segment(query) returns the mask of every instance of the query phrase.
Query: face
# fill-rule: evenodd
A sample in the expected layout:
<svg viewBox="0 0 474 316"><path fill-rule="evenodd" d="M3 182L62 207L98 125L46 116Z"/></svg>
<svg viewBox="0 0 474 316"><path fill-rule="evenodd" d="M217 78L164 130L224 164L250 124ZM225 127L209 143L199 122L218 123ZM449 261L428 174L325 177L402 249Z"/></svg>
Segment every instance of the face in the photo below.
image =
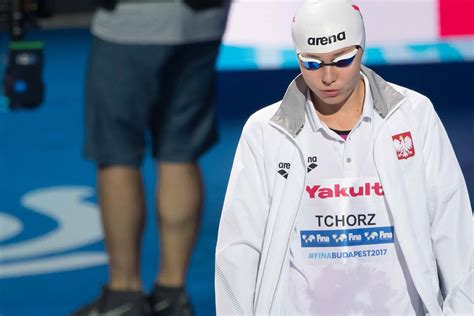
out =
<svg viewBox="0 0 474 316"><path fill-rule="evenodd" d="M360 80L360 73L362 53L362 49L351 46L328 53L314 54L309 54L301 53L298 57L301 72L307 84L311 90L316 102L320 104L335 105L343 105L352 94ZM309 70L305 67L313 68L315 70ZM351 63L351 57L354 57Z"/></svg>

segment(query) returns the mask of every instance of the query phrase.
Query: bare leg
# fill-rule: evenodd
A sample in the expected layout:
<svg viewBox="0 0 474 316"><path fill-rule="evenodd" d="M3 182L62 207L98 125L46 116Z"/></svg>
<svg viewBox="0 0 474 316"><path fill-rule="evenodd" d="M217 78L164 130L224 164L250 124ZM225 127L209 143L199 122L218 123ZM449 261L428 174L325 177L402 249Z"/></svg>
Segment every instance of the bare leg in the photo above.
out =
<svg viewBox="0 0 474 316"><path fill-rule="evenodd" d="M111 166L99 168L98 179L98 183L101 212L106 244L109 257L109 288L116 290L142 290L142 285L140 280L139 267L139 260L141 236L144 228L145 214L145 207L143 186L140 171L136 168L125 166Z"/></svg>
<svg viewBox="0 0 474 316"><path fill-rule="evenodd" d="M157 190L157 213L161 245L160 263L161 269L156 281L161 285L173 287L179 287L184 285L188 265L189 261L195 241L200 221L203 197L203 186L199 166L195 163L178 163L158 162L159 176Z"/></svg>

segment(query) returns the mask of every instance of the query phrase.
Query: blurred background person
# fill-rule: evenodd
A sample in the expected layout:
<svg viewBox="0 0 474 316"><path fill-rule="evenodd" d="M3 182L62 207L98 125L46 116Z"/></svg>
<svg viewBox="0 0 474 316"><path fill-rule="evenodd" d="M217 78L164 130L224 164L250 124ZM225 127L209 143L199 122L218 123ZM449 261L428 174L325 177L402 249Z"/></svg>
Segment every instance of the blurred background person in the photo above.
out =
<svg viewBox="0 0 474 316"><path fill-rule="evenodd" d="M77 311L73 315L95 315L114 311L118 315L147 315L151 313L155 315L192 315L192 309L184 287L187 268L199 226L203 197L203 185L197 158L217 141L213 101L215 77L215 64L224 30L230 1L219 0L197 1L101 1L101 6L95 13L92 24L93 40L86 83L86 138L84 152L85 158L96 161L98 195L109 263L109 280L98 299ZM146 206L140 168L146 148L148 131L157 169L156 204L160 241L160 266L150 298L146 297L140 277L140 244L144 227Z"/></svg>

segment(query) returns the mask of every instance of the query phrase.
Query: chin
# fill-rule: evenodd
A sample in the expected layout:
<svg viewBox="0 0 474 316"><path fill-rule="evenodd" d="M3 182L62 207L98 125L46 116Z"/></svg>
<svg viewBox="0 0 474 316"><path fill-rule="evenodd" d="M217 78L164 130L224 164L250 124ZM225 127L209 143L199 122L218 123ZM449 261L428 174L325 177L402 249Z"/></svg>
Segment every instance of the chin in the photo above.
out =
<svg viewBox="0 0 474 316"><path fill-rule="evenodd" d="M347 99L346 97L342 95L339 95L335 97L317 97L324 103L330 105L339 105L345 102Z"/></svg>

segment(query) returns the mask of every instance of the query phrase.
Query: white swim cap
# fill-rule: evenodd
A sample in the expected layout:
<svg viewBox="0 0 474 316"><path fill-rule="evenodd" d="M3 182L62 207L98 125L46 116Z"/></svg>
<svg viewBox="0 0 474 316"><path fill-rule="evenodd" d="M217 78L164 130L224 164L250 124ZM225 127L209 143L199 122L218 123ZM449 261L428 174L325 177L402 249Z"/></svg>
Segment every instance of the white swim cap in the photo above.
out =
<svg viewBox="0 0 474 316"><path fill-rule="evenodd" d="M346 47L354 45L365 47L365 30L362 16L358 7L349 0L305 0L298 9L294 18L292 26L292 35L295 48L298 53L328 53Z"/></svg>

